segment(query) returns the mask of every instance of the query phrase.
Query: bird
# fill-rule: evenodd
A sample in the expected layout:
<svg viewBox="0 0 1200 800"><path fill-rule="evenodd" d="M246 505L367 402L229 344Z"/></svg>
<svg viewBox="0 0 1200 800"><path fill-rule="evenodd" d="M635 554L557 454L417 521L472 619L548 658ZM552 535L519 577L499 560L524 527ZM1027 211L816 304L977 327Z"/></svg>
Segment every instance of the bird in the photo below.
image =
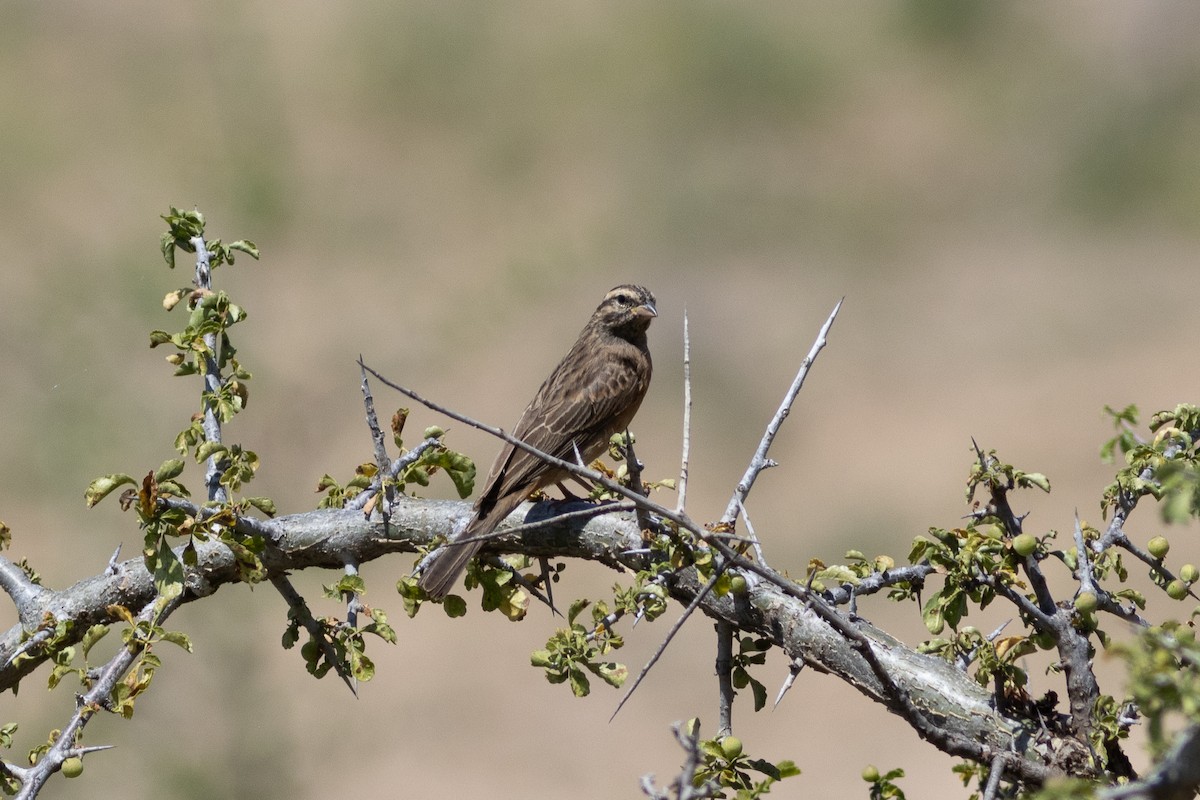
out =
<svg viewBox="0 0 1200 800"><path fill-rule="evenodd" d="M589 463L605 450L613 433L624 432L641 405L651 381L652 362L647 340L647 328L658 314L654 295L641 285L623 284L609 290L571 348L545 381L524 410L511 435L545 453L567 461ZM570 474L507 442L497 455L467 524L423 571L417 582L431 600L444 598L488 534L533 492L564 481Z"/></svg>

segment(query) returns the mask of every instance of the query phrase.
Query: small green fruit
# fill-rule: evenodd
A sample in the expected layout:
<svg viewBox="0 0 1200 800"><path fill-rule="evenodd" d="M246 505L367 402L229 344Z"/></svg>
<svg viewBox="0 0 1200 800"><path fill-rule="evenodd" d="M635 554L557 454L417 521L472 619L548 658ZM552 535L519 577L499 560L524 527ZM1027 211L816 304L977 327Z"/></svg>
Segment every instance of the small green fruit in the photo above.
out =
<svg viewBox="0 0 1200 800"><path fill-rule="evenodd" d="M423 433L423 439L436 438L440 438L445 435L444 429L439 426L434 425L426 428Z"/></svg>
<svg viewBox="0 0 1200 800"><path fill-rule="evenodd" d="M732 736L726 736L721 741L720 745L724 756L727 760L731 761L741 756L743 749L743 744L739 738Z"/></svg>
<svg viewBox="0 0 1200 800"><path fill-rule="evenodd" d="M1088 614L1095 611L1098 606L1098 598L1095 593L1089 591L1085 591L1077 595L1074 601L1074 606L1076 610L1083 614Z"/></svg>
<svg viewBox="0 0 1200 800"><path fill-rule="evenodd" d="M730 593L735 596L743 596L747 594L748 590L748 583L746 579L743 575L738 574L731 577L729 587Z"/></svg>
<svg viewBox="0 0 1200 800"><path fill-rule="evenodd" d="M873 765L868 765L863 770L861 774L862 779L867 782L873 783L879 780L881 776L877 767Z"/></svg>
<svg viewBox="0 0 1200 800"><path fill-rule="evenodd" d="M1043 650L1048 650L1056 646L1055 640L1052 634L1045 632L1039 632L1032 637L1032 640L1036 646Z"/></svg>
<svg viewBox="0 0 1200 800"><path fill-rule="evenodd" d="M1180 578L1190 584L1200 579L1200 572L1194 564L1184 564L1180 570Z"/></svg>
<svg viewBox="0 0 1200 800"><path fill-rule="evenodd" d="M994 524L982 524L975 527L976 532L984 538L995 541L1000 541L1003 537L1003 531L1001 527Z"/></svg>
<svg viewBox="0 0 1200 800"><path fill-rule="evenodd" d="M1036 551L1038 544L1037 538L1033 534L1023 533L1013 539L1012 546L1014 552L1023 557L1029 556Z"/></svg>
<svg viewBox="0 0 1200 800"><path fill-rule="evenodd" d="M75 778L80 776L83 771L83 763L81 758L77 757L69 757L62 762L61 769L63 775L68 778Z"/></svg>
<svg viewBox="0 0 1200 800"><path fill-rule="evenodd" d="M1160 560L1166 556L1170 548L1170 543L1164 536L1156 536L1149 540L1147 544L1147 549L1152 556Z"/></svg>
<svg viewBox="0 0 1200 800"><path fill-rule="evenodd" d="M1188 586L1182 581L1177 579L1170 582L1166 588L1167 595L1174 600L1182 600L1188 595Z"/></svg>

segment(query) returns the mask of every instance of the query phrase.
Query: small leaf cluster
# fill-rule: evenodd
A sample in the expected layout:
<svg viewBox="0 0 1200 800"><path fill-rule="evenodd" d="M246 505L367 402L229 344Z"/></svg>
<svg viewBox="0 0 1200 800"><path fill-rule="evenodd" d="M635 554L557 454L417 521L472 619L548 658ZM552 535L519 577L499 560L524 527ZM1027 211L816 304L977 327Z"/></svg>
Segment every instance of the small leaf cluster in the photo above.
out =
<svg viewBox="0 0 1200 800"><path fill-rule="evenodd" d="M121 681L115 685L107 709L128 719L132 717L136 698L148 689L155 672L161 665L161 660L153 651L154 645L161 641L172 643L190 653L193 647L188 636L180 632L166 630L154 621L136 618L126 607L114 605L108 608L109 612L125 621L129 626L121 632L124 645L132 651L138 652L138 659ZM156 601L161 608L163 600Z"/></svg>
<svg viewBox="0 0 1200 800"><path fill-rule="evenodd" d="M1138 414L1135 405L1118 412L1105 408L1113 417L1119 433L1102 447L1101 454L1109 461L1117 450L1124 455L1126 466L1117 473L1113 482L1105 489L1101 504L1105 514L1121 505L1131 505L1146 495L1162 502L1161 513L1167 522L1183 522L1200 515L1200 444L1196 441L1200 433L1200 406L1181 404L1172 409L1159 412L1150 419L1149 427L1155 436L1148 442L1137 437L1132 429L1137 424Z"/></svg>
<svg viewBox="0 0 1200 800"><path fill-rule="evenodd" d="M1151 752L1159 756L1169 743L1168 729L1172 718L1182 718L1191 723L1200 722L1200 648L1193 625L1169 621L1144 631L1133 641L1114 646L1114 650L1125 658L1129 671L1129 689L1131 697L1146 720Z"/></svg>
<svg viewBox="0 0 1200 800"><path fill-rule="evenodd" d="M636 619L655 620L667 610L669 598L668 593L660 581L655 579L654 573L646 572L639 572L637 581L633 586L625 587L618 583L613 585L613 604L619 615L632 614Z"/></svg>
<svg viewBox="0 0 1200 800"><path fill-rule="evenodd" d="M972 604L981 609L986 608L997 596L996 584L1024 589L1025 585L1018 575L1019 558L1005 539L1003 528L995 524L977 524L973 522L964 528L946 529L931 527L927 534L915 537L909 557L912 564L927 561L938 569L944 579L943 585L926 600L922 609L923 620L930 634L941 634L946 625L956 629Z"/></svg>
<svg viewBox="0 0 1200 800"><path fill-rule="evenodd" d="M894 559L886 555L881 555L869 560L860 550L848 550L845 554L846 564L827 565L819 558L810 559L807 573L811 581L811 588L821 593L830 585L849 585L853 587L859 586L863 580L872 574L886 572L896 567Z"/></svg>
<svg viewBox="0 0 1200 800"><path fill-rule="evenodd" d="M627 431L613 434L609 439L608 455L615 462L619 462L615 469L610 467L599 458L590 463L589 468L600 473L609 479L627 488L631 488L632 477L628 464L630 442L636 442L636 437L632 432ZM655 481L647 481L643 478L641 482L641 490L647 494L653 491L676 489L676 481L672 478L666 478ZM598 500L622 500L622 496L596 483L589 494L589 499Z"/></svg>
<svg viewBox="0 0 1200 800"><path fill-rule="evenodd" d="M758 712L764 707L767 699L767 691L764 684L750 675L749 668L754 665L765 664L767 651L772 647L767 638L745 636L738 639L739 651L733 656L731 677L734 688L739 690L750 687L754 700L754 711Z"/></svg>
<svg viewBox="0 0 1200 800"><path fill-rule="evenodd" d="M474 461L464 454L450 449L444 445L445 430L438 426L426 428L422 437L424 441L435 440L436 444L423 450L417 458L404 466L394 478L388 478L385 487L392 487L403 493L411 483L426 488L432 475L442 472L451 480L460 498L467 498L473 492L477 471ZM356 467L354 476L343 485L327 473L319 480L316 491L325 493L319 504L318 508L344 508L348 502L368 488L379 474L378 465L369 461ZM399 409L392 417L393 438L402 460L406 452L401 434L409 409Z"/></svg>
<svg viewBox="0 0 1200 800"><path fill-rule="evenodd" d="M0 760L0 790L9 795L15 794L20 790L21 784L14 774L7 768L6 762ZM0 749L12 749L15 734L18 729L18 723L6 723L0 727Z"/></svg>
<svg viewBox="0 0 1200 800"><path fill-rule="evenodd" d="M549 639L545 649L534 651L531 656L532 666L544 669L547 680L553 684L568 682L575 697L584 697L590 693L589 672L615 688L621 687L629 675L625 665L604 659L610 652L623 646L623 638L602 623L610 613L605 604L598 604L591 609L595 626L590 630L577 620L581 612L591 604L587 599L579 599L572 604L567 614L568 628L558 630Z"/></svg>
<svg viewBox="0 0 1200 800"><path fill-rule="evenodd" d="M869 784L869 800L905 800L905 795L902 789L893 782L898 779L904 777L905 773L903 769L896 768L882 774L875 766L869 765L863 769L861 777Z"/></svg>
<svg viewBox="0 0 1200 800"><path fill-rule="evenodd" d="M966 499L969 504L974 501L977 490L982 486L992 496L1004 493L1016 488L1038 488L1045 492L1050 493L1050 482L1044 474L1036 472L1028 472L1016 468L1010 464L1001 462L996 456L995 449L979 455L971 467L966 488Z"/></svg>
<svg viewBox="0 0 1200 800"><path fill-rule="evenodd" d="M199 210L183 211L171 205L168 214L160 216L168 225L168 230L161 235L160 246L163 257L170 268L175 269L175 250L179 249L187 253L195 253L195 246L192 240L205 235L205 218ZM206 243L211 265L213 269L225 263L232 265L235 260L235 251L243 252L257 260L260 254L254 243L247 240L238 240L226 245L222 244L220 238Z"/></svg>
<svg viewBox="0 0 1200 800"><path fill-rule="evenodd" d="M396 644L397 637L384 611L361 603L361 598L366 592L366 584L359 575L345 575L335 584L323 587L325 597L336 600L347 599L372 620L360 626L330 618L319 619L320 639L311 634L300 650L308 671L318 679L324 677L332 668L339 674L349 674L362 683L369 681L375 676L374 662L365 654L367 636L374 636L390 644ZM297 609L290 609L287 626L282 638L283 647L291 650L299 640L302 623Z"/></svg>
<svg viewBox="0 0 1200 800"><path fill-rule="evenodd" d="M175 459L163 463L158 470L148 473L139 484L131 476L121 473L101 477L92 482L85 494L88 505L93 506L121 485L132 484L139 487L128 489L118 499L123 510L135 509L144 535L143 555L148 569L154 576L156 588L163 597L174 597L183 590L184 566L193 567L198 563L197 543L218 541L226 545L236 557L235 565L242 580L253 584L265 579L265 569L260 558L264 545L262 538L252 533L241 533L235 525L252 507L270 515L276 513L273 503L267 498L248 498L241 501L207 506L204 514L198 517L168 502L169 498L190 496L188 490L176 479L185 466L181 460ZM175 539L187 539L178 555L172 544Z"/></svg>
<svg viewBox="0 0 1200 800"><path fill-rule="evenodd" d="M732 735L720 738L699 741L699 747L702 760L693 778L693 786L698 788L713 780L721 789L720 793L711 796L739 800L751 800L770 793L771 787L780 780L800 774L799 768L790 759L775 763L746 755L741 741Z"/></svg>

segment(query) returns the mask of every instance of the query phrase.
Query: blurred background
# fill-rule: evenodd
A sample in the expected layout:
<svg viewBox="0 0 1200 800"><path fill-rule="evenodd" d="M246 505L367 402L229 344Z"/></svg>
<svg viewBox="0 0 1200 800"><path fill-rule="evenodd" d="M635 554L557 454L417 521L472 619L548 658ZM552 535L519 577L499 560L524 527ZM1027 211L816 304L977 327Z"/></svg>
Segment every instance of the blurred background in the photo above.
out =
<svg viewBox="0 0 1200 800"><path fill-rule="evenodd" d="M1136 402L1146 413L1196 399L1196 249L1200 235L1200 6L1182 2L1036 4L917 0L877 3L572 2L226 3L7 3L0 28L0 450L0 517L14 529L14 549L57 588L98 572L119 542L135 557L140 534L113 501L87 512L81 494L95 475L157 467L198 403L195 382L174 378L146 333L184 324L161 309L162 295L191 281L190 263L169 273L157 252L167 205L201 208L213 237L254 239L264 257L219 270L216 279L251 315L233 334L253 378L249 408L226 431L264 461L251 493L272 495L284 513L312 509L323 472L345 479L371 455L354 358L465 413L508 427L609 287L630 280L652 287L662 313L650 331L656 379L634 427L651 479L677 475L681 434L682 312L689 313L695 403L689 512L701 521L718 519L767 422L834 303L847 302L772 454L780 464L757 483L748 509L772 564L801 575L810 557L839 562L848 547L905 558L913 535L960 520L972 437L1019 467L1048 474L1054 493L1022 496L1029 531L1071 530L1074 511L1099 523L1099 495L1113 472L1096 455L1111 428L1101 409ZM400 644L371 646L380 673L356 701L336 679L312 680L297 651L280 650L286 608L271 588L228 587L172 618L193 637L195 655L172 649L132 722L97 718L86 739L120 748L87 759L83 780L54 784L54 797L90 797L119 785L126 798L394 796L637 798L640 775L672 776L681 758L668 725L695 715L716 728L711 624L694 619L616 721L607 721L620 695L602 685L580 702L527 665L557 623L539 607L519 626L477 611L451 624L433 607L409 622L392 587L410 559L367 564L368 601L390 611ZM752 714L748 695L735 709L735 728L755 756L795 760L804 771L771 796L863 796L862 766L907 768L902 787L924 798L965 796L948 759L837 680L806 671L778 710ZM0 721L19 720L18 754L69 718L72 688L46 695L42 671L0 702ZM914 645L925 636L916 608L870 599L859 612ZM557 594L602 597L616 576L572 563ZM635 673L666 631L665 624L638 626L620 655ZM451 443L488 467L497 445L483 435L451 424ZM1128 528L1139 541L1164 531L1149 507ZM320 585L336 575L301 575L296 582L321 614ZM787 668L775 653L759 674L773 696ZM1196 560L1198 547L1175 530L1171 559ZM1120 669L1100 658L1108 692L1121 695ZM415 409L410 428L446 421ZM1033 668L1034 689L1060 687ZM405 404L380 390L381 411ZM427 494L453 496L447 480Z"/></svg>

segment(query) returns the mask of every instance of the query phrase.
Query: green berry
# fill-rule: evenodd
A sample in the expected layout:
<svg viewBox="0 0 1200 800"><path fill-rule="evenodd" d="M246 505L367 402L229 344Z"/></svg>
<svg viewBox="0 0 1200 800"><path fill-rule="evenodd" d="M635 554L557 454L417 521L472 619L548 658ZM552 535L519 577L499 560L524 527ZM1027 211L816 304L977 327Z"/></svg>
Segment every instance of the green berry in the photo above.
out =
<svg viewBox="0 0 1200 800"><path fill-rule="evenodd" d="M1166 556L1170 548L1170 543L1164 536L1156 536L1149 540L1147 544L1147 549L1152 556L1160 560Z"/></svg>
<svg viewBox="0 0 1200 800"><path fill-rule="evenodd" d="M75 778L80 776L83 771L83 763L81 757L69 757L62 762L61 769L63 775L68 778Z"/></svg>
<svg viewBox="0 0 1200 800"><path fill-rule="evenodd" d="M1029 556L1036 551L1038 544L1037 538L1031 534L1023 533L1013 539L1012 548L1017 554L1023 557Z"/></svg>
<svg viewBox="0 0 1200 800"><path fill-rule="evenodd" d="M1188 595L1188 586L1182 581L1177 579L1170 582L1166 588L1167 595L1174 600L1182 600Z"/></svg>
<svg viewBox="0 0 1200 800"><path fill-rule="evenodd" d="M1197 581L1200 577L1200 572L1194 564L1184 564L1180 570L1180 578L1189 584Z"/></svg>
<svg viewBox="0 0 1200 800"><path fill-rule="evenodd" d="M735 596L744 596L748 591L748 584L746 578L742 575L738 574L732 576L730 580L729 589L730 593Z"/></svg>
<svg viewBox="0 0 1200 800"><path fill-rule="evenodd" d="M1095 593L1089 591L1085 591L1077 595L1074 601L1074 606L1076 610L1083 614L1087 614L1095 611L1098 606L1098 598Z"/></svg>
<svg viewBox="0 0 1200 800"><path fill-rule="evenodd" d="M727 736L721 739L720 745L724 756L726 760L731 761L741 756L743 749L743 744L739 738L732 736Z"/></svg>
<svg viewBox="0 0 1200 800"><path fill-rule="evenodd" d="M881 776L877 767L873 765L868 765L862 771L861 776L864 781L871 783L877 782Z"/></svg>

